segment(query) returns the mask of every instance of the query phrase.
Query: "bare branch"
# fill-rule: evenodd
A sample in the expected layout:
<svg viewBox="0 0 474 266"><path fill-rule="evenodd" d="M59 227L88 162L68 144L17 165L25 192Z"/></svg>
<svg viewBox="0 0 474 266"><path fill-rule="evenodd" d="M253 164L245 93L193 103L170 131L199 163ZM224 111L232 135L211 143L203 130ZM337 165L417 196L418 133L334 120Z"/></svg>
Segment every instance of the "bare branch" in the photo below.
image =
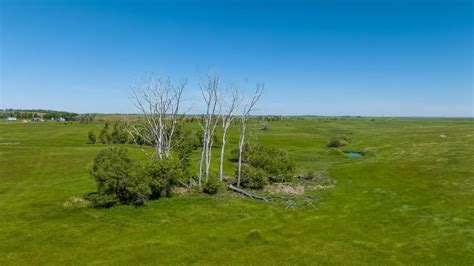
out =
<svg viewBox="0 0 474 266"><path fill-rule="evenodd" d="M182 94L187 83L186 81L182 82L175 86L169 78L165 80L159 78L155 78L149 74L145 74L136 86L132 87L132 100L134 104L143 117L142 122L137 125L129 123L129 133L135 141L139 138L148 145L154 146L156 156L160 159L171 156L172 140L177 124L183 117L179 114L182 98Z"/></svg>

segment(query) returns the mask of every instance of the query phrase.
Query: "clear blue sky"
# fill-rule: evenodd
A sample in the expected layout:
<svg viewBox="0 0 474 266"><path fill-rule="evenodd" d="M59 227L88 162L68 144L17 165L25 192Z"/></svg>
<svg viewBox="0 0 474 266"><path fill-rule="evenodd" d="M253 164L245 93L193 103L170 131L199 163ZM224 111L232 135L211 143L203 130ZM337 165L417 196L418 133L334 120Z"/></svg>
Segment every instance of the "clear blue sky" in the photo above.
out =
<svg viewBox="0 0 474 266"><path fill-rule="evenodd" d="M141 74L150 71L177 79L188 78L190 82L186 98L199 103L199 94L195 85L196 74L211 69L220 71L224 80L240 83L247 77L250 84L263 80L267 87L258 113L286 114L418 116L473 116L473 1L407 1L401 0L277 2L219 2L107 1L41 1L1 0L1 89L0 108L45 108L79 112L135 112L129 100L130 88Z"/></svg>

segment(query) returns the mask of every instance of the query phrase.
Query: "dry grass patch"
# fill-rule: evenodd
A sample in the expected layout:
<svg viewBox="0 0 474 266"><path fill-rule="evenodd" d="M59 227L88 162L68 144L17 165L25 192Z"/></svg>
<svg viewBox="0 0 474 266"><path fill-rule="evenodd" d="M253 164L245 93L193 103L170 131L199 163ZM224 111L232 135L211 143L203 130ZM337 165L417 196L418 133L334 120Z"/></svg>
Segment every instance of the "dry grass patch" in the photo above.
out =
<svg viewBox="0 0 474 266"><path fill-rule="evenodd" d="M305 187L303 185L299 184L294 185L296 184L276 183L278 184L274 184L264 187L264 191L271 194L280 194L299 195L303 195L305 191Z"/></svg>

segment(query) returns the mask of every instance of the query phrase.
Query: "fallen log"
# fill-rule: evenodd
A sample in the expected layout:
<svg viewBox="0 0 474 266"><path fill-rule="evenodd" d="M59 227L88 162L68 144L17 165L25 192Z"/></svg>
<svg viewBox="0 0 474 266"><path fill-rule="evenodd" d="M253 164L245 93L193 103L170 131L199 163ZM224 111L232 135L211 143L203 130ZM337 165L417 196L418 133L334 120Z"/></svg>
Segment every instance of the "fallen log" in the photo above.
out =
<svg viewBox="0 0 474 266"><path fill-rule="evenodd" d="M253 199L255 199L260 200L265 202L269 202L269 199L257 195L246 191L236 187L231 184L229 184L228 187L232 190L242 194Z"/></svg>

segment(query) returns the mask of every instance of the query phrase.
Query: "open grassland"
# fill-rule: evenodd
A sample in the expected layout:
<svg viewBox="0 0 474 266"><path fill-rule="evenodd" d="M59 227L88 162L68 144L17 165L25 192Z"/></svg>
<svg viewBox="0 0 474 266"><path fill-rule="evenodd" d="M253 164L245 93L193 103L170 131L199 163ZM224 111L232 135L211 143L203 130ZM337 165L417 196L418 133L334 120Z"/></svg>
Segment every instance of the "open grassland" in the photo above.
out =
<svg viewBox="0 0 474 266"><path fill-rule="evenodd" d="M445 264L472 265L474 261L474 120L462 119L371 119L323 120L306 118L302 120L270 122L268 131L254 130L250 139L265 145L273 145L288 150L300 171L316 170L338 181L336 187L315 192L318 196L312 206L292 208L227 195L209 196L175 197L149 202L146 207L118 206L108 209L96 209L68 203L73 198L95 190L95 185L87 172L87 166L104 144L87 145L87 131L92 130L98 133L103 124L23 123L0 123L0 265L29 264L135 264L139 263L222 264L424 264ZM356 151L372 147L372 154L358 158L348 158L325 147L329 138L342 134L352 137L346 149ZM227 175L233 174L233 164L227 161ZM128 146L140 154L139 148ZM231 147L236 141L234 132Z"/></svg>

